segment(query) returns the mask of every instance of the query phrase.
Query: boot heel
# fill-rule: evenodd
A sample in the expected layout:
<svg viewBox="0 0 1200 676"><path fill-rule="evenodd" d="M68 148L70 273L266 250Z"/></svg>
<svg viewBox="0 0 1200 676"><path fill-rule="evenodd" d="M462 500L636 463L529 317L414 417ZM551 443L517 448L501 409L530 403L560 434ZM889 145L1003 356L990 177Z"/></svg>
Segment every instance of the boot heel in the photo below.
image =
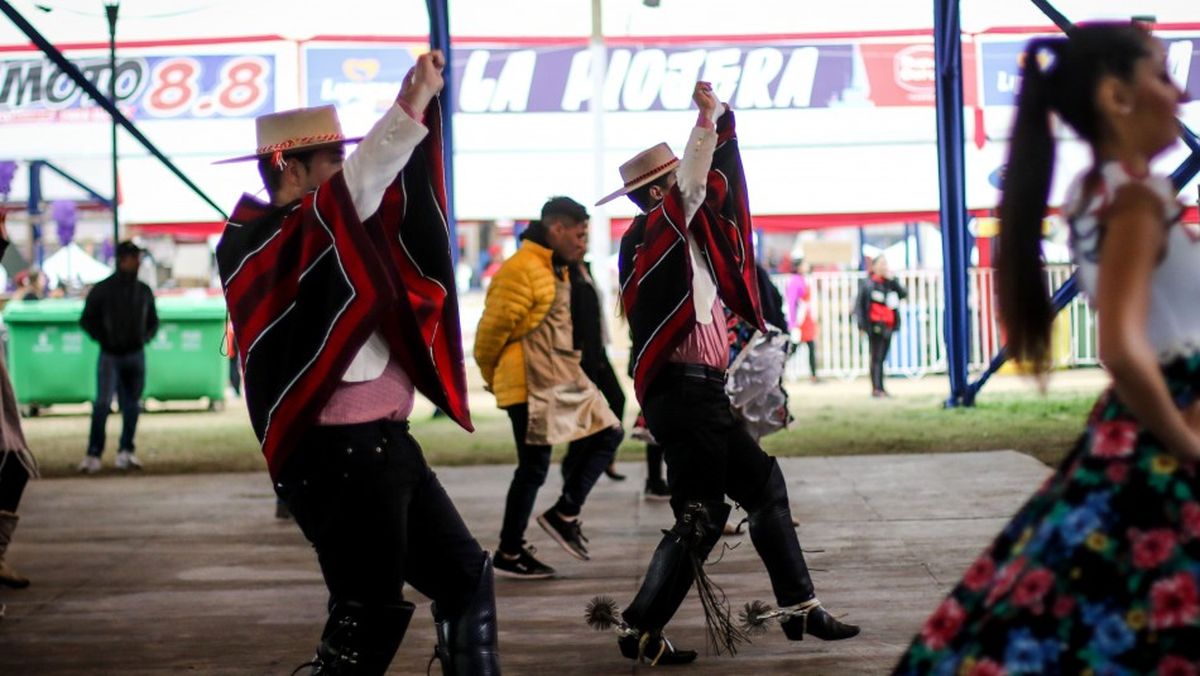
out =
<svg viewBox="0 0 1200 676"><path fill-rule="evenodd" d="M782 623L781 626L787 638L792 641L802 641L807 628L807 613L794 617Z"/></svg>

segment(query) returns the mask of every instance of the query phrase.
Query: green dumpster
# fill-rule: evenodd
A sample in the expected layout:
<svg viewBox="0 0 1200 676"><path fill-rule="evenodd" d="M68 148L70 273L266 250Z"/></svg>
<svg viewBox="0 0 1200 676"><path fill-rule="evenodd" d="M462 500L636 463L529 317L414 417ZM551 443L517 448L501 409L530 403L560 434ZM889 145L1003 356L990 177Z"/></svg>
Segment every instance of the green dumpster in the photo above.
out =
<svg viewBox="0 0 1200 676"><path fill-rule="evenodd" d="M83 299L30 301L13 301L6 306L3 317L9 328L8 364L19 404L36 409L50 404L89 402L95 397L98 345L78 326L83 307ZM223 354L226 315L223 299L219 297L170 297L156 299L160 330L146 348L146 380L143 398L161 401L207 399L213 409L223 405L228 377L228 360Z"/></svg>
<svg viewBox="0 0 1200 676"><path fill-rule="evenodd" d="M164 297L156 299L156 307L159 319L159 328L155 337L146 347L146 383L143 398L158 401L207 398L212 408L218 408L225 398L228 381L228 358L223 355L226 321L226 311L223 297Z"/></svg>
<svg viewBox="0 0 1200 676"><path fill-rule="evenodd" d="M18 403L24 406L38 407L58 403L75 403L91 401L95 395L96 370L99 348L78 324L83 306L83 300L12 301L6 305L3 315L9 331L8 350L8 365Z"/></svg>

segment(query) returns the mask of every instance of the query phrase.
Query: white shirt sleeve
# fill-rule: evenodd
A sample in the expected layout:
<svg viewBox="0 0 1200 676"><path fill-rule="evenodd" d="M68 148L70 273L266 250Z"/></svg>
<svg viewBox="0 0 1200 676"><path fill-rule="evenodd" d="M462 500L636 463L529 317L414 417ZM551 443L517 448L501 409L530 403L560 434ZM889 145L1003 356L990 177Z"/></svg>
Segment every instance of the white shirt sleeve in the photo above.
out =
<svg viewBox="0 0 1200 676"><path fill-rule="evenodd" d="M375 124L345 161L342 169L343 175L360 220L365 220L376 212L386 189L409 161L413 151L428 134L428 128L415 120L398 105L394 104Z"/></svg>
<svg viewBox="0 0 1200 676"><path fill-rule="evenodd" d="M677 172L677 181L683 201L683 205L686 222L690 223L704 201L707 189L707 179L716 145L717 135L715 129L698 125L692 130ZM694 309L697 322L706 326L713 321L713 308L717 295L717 289L708 265L689 228L686 235L693 274L692 280ZM717 117L724 112L724 105L713 113Z"/></svg>
<svg viewBox="0 0 1200 676"><path fill-rule="evenodd" d="M398 105L393 104L345 160L342 171L359 219L366 220L377 211L387 188L408 162L414 150L428 133L428 129L414 119ZM373 380L382 375L390 358L389 349L386 341L377 330L370 337L354 358L342 377L342 382L363 382Z"/></svg>
<svg viewBox="0 0 1200 676"><path fill-rule="evenodd" d="M682 196L685 219L689 223L704 202L707 186L707 176L711 166L713 153L716 145L717 133L713 130L698 126L693 128L677 171L677 183Z"/></svg>

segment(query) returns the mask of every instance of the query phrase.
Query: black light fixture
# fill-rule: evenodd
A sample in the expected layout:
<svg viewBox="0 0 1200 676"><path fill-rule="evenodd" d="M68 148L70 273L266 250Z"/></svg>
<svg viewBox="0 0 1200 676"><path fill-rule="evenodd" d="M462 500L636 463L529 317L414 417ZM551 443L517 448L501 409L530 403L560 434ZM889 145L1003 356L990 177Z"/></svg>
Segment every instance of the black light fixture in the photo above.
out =
<svg viewBox="0 0 1200 676"><path fill-rule="evenodd" d="M647 7L652 8L656 8L660 6L661 0L643 0L643 4Z"/></svg>

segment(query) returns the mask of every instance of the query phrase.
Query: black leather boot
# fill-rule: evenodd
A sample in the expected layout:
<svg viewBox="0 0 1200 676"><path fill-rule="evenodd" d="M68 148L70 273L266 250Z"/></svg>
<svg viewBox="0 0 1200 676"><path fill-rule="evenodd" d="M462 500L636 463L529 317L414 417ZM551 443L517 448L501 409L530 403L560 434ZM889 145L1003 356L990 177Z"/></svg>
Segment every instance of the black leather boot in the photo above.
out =
<svg viewBox="0 0 1200 676"><path fill-rule="evenodd" d="M687 503L672 529L666 531L652 557L641 587L633 602L622 612L622 618L629 627L637 630L637 635L620 637L618 645L626 658L652 660L657 656L657 664L677 664L691 662L697 657L695 651L678 651L661 634L661 630L671 619L695 582L696 565L705 561L718 540L731 508L722 501L693 501Z"/></svg>
<svg viewBox="0 0 1200 676"><path fill-rule="evenodd" d="M440 614L436 601L432 608L436 626L438 643L434 658L441 661L444 676L497 676L501 674L499 658L494 588L494 576L490 556L485 553L479 581L476 590L465 608L454 616Z"/></svg>
<svg viewBox="0 0 1200 676"><path fill-rule="evenodd" d="M387 670L405 634L415 608L412 603L404 602L395 605L369 606L355 602L341 601L333 604L314 660L311 664L311 676L382 676Z"/></svg>
<svg viewBox="0 0 1200 676"><path fill-rule="evenodd" d="M803 640L804 634L809 634L824 640L840 640L854 637L860 633L860 627L841 622L828 613L818 602L805 612L782 623L781 626L788 639L796 641Z"/></svg>
<svg viewBox="0 0 1200 676"><path fill-rule="evenodd" d="M816 600L814 586L800 546L791 515L785 480L777 463L772 459L772 467L759 504L749 511L749 531L751 539L768 572L779 608L797 607L805 608L804 612L783 622L782 627L790 640L802 640L805 633L827 640L837 640L851 637L859 633L858 627L840 622L827 613Z"/></svg>

